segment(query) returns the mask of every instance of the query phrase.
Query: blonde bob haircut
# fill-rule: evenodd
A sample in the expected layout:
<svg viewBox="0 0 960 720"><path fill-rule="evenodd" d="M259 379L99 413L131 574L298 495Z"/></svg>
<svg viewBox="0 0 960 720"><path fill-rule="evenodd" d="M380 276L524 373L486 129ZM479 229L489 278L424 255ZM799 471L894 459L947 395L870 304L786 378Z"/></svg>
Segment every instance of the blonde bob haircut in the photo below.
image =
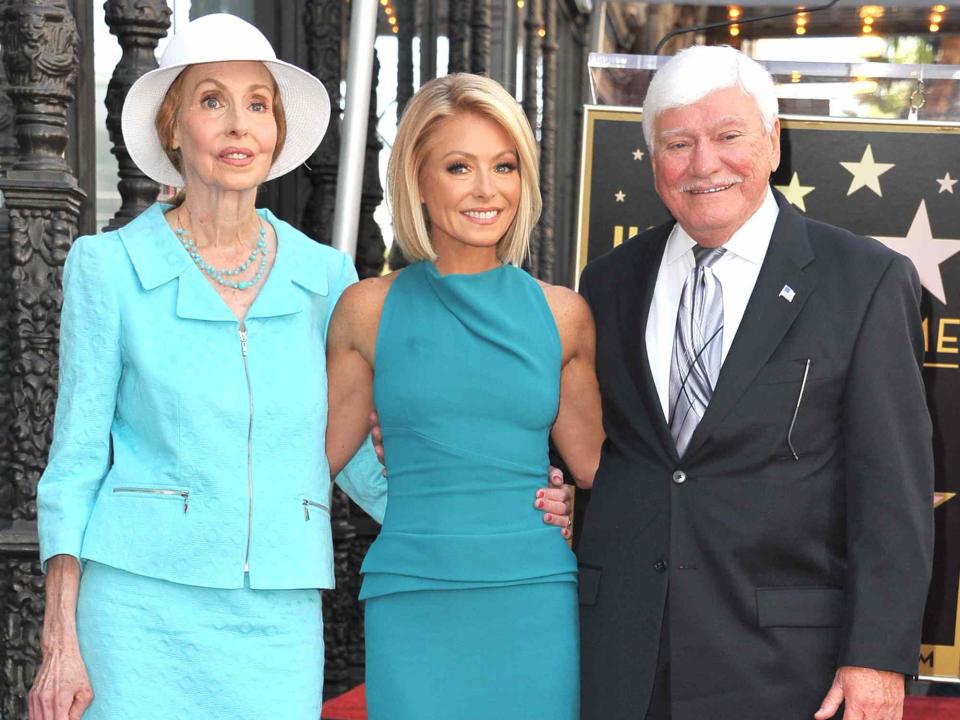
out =
<svg viewBox="0 0 960 720"><path fill-rule="evenodd" d="M457 73L429 81L421 87L408 104L401 120L388 164L387 179L388 199L393 218L395 239L407 261L435 260L437 256L430 239L429 220L420 199L419 177L426 159L429 142L437 125L448 118L465 113L475 113L490 119L503 128L514 142L518 156L521 190L516 217L497 245L497 255L501 261L520 266L528 254L530 235L540 216L542 203L539 187L538 156L536 142L526 117L515 99L499 84L490 78L466 73Z"/></svg>

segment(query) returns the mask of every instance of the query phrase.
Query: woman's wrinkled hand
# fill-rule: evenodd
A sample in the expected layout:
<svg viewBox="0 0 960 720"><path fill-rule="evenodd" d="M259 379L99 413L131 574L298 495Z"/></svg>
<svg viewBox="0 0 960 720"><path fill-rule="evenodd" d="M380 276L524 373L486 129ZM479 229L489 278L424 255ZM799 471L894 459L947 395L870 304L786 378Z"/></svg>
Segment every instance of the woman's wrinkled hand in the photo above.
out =
<svg viewBox="0 0 960 720"><path fill-rule="evenodd" d="M92 701L94 696L91 684L77 644L73 641L68 641L62 644L56 641L44 644L43 661L28 696L29 720L79 720Z"/></svg>

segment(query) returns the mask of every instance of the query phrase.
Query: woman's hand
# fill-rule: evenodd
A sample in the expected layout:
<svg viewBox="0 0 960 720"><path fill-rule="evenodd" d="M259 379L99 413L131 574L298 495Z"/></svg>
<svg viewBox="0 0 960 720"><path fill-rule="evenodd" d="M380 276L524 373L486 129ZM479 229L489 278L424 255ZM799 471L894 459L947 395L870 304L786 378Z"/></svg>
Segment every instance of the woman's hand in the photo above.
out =
<svg viewBox="0 0 960 720"><path fill-rule="evenodd" d="M572 501L574 490L573 485L564 485L562 471L557 468L551 466L548 475L548 487L537 490L534 506L544 513L543 518L544 523L560 527L562 536L567 539L571 538L573 521L572 512Z"/></svg>
<svg viewBox="0 0 960 720"><path fill-rule="evenodd" d="M30 720L80 720L84 712L91 703L94 696L85 665L81 657L76 638L47 638L45 630L44 641L43 661L28 697Z"/></svg>
<svg viewBox="0 0 960 720"><path fill-rule="evenodd" d="M41 643L43 660L28 697L29 720L79 720L94 698L93 691L80 651L76 628L76 612L81 570L77 558L67 555L56 555L48 560L46 579L46 600L43 633Z"/></svg>

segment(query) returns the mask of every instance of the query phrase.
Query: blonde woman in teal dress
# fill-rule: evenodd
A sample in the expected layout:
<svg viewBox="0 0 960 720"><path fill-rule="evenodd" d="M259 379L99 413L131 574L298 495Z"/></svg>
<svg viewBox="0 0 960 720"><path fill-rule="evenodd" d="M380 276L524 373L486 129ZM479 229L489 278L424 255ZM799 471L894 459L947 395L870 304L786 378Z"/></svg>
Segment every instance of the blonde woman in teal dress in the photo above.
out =
<svg viewBox="0 0 960 720"><path fill-rule="evenodd" d="M387 508L382 531L363 563L362 598L366 600L367 703L370 720L467 720L483 718L573 720L578 716L578 647L576 561L563 539L524 499L541 485L548 468L548 443L551 437L579 487L591 486L603 439L600 403L594 368L595 332L589 308L573 290L541 284L519 268L540 211L536 146L530 127L515 100L494 80L458 73L426 83L409 104L399 128L387 175L397 241L412 265L388 276L363 281L345 291L333 315L328 340L328 368L331 423L327 430L327 451L333 473L346 463L367 436L369 415L375 405L381 421L389 475Z"/></svg>

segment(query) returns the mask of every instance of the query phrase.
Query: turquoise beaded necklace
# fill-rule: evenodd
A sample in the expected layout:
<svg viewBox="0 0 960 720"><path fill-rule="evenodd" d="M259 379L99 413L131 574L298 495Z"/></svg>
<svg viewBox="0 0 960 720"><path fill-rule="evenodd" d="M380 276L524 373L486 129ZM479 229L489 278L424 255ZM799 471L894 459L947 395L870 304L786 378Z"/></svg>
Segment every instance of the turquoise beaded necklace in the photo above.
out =
<svg viewBox="0 0 960 720"><path fill-rule="evenodd" d="M266 228L258 215L259 227L259 238L247 259L236 268L219 269L214 267L203 258L195 242L190 235L182 226L178 214L178 227L175 232L182 245L199 269L219 284L223 286L239 290L245 290L259 283L265 273L268 251L266 239ZM257 271L251 280L235 280L237 276L241 274L260 256L260 261Z"/></svg>

